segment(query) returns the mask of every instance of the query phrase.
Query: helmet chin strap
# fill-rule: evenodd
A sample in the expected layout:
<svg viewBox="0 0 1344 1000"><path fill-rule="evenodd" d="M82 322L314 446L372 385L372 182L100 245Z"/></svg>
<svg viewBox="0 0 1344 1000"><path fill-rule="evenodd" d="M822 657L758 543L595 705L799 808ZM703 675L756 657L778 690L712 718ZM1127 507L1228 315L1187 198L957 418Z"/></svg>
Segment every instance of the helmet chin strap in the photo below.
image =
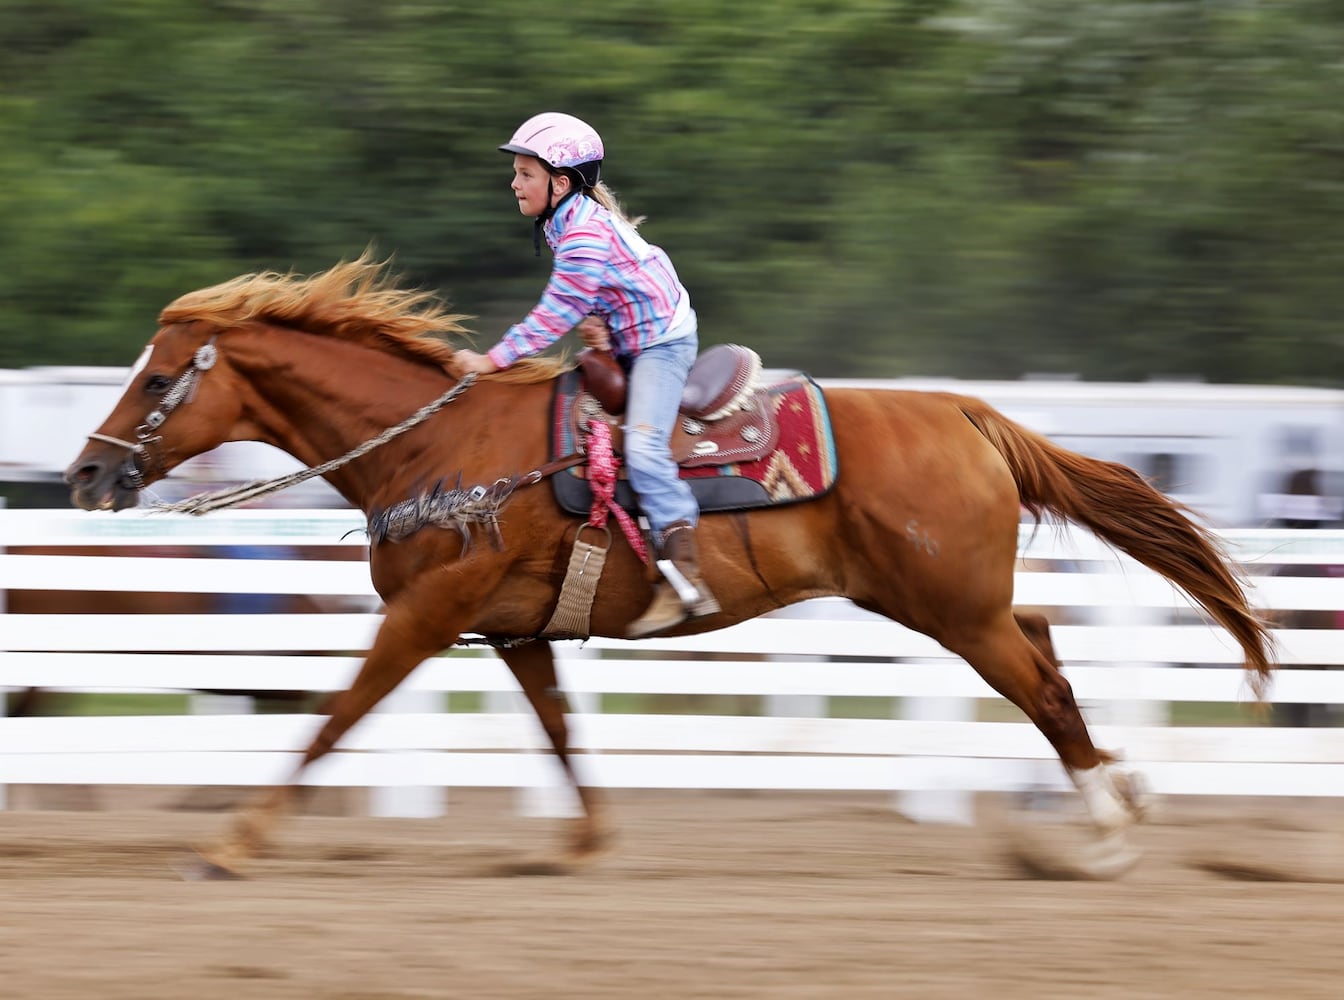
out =
<svg viewBox="0 0 1344 1000"><path fill-rule="evenodd" d="M534 232L533 239L535 256L541 257L540 246L544 224L555 215L556 211L567 201L574 196L581 193L581 189L571 181L571 189L552 206L551 202L553 197L553 179L548 176L547 206L546 210L534 219Z"/></svg>

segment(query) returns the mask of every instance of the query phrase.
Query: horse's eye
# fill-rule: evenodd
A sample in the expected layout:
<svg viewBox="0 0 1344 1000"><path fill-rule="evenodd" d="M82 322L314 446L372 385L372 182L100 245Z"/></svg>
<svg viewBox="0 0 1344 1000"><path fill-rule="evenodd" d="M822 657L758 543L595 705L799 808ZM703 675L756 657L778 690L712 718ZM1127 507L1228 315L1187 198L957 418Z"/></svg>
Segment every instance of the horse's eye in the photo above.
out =
<svg viewBox="0 0 1344 1000"><path fill-rule="evenodd" d="M157 374L147 376L144 386L146 392L160 395L164 393L170 388L172 381L168 376Z"/></svg>

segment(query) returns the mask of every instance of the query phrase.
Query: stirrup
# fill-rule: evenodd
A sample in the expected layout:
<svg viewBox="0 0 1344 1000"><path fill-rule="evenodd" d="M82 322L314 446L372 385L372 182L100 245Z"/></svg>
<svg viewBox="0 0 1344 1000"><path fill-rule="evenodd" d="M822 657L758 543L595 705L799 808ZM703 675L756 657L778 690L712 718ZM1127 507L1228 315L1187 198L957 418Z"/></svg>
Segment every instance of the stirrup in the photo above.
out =
<svg viewBox="0 0 1344 1000"><path fill-rule="evenodd" d="M721 607L717 600L708 590L704 590L703 595L699 601L687 609L689 618L697 618L706 617L721 612Z"/></svg>
<svg viewBox="0 0 1344 1000"><path fill-rule="evenodd" d="M717 613L722 610L713 595L702 582L698 586L690 581L671 559L663 558L656 561L656 567L673 589L680 600L687 617L698 618Z"/></svg>

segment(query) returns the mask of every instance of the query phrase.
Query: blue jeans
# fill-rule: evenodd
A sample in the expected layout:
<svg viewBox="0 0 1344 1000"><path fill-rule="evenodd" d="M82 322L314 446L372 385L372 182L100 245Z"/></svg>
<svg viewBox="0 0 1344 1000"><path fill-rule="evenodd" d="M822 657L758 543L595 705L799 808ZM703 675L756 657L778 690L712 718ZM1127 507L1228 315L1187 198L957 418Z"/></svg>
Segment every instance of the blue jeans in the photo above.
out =
<svg viewBox="0 0 1344 1000"><path fill-rule="evenodd" d="M669 442L677 418L679 405L689 372L698 352L698 337L692 324L690 333L675 340L646 347L635 357L629 376L624 431L624 450L630 483L657 539L667 526L677 521L685 521L693 526L697 524L699 515L698 504L689 486L679 478L677 465L671 455Z"/></svg>

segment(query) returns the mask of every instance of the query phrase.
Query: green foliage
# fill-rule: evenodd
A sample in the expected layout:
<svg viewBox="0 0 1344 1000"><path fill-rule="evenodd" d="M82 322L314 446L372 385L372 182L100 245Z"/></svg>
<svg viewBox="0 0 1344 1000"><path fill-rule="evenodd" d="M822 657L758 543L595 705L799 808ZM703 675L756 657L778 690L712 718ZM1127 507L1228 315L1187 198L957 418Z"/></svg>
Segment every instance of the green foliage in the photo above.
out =
<svg viewBox="0 0 1344 1000"><path fill-rule="evenodd" d="M608 141L607 177L676 262L701 314L702 340L751 343L775 366L794 365L825 375L1010 377L1038 371L1117 379L1190 374L1223 381L1342 382L1344 353L1338 350L1344 240L1344 22L1333 4L1295 0L1275 4L1074 0L782 0L752 5L693 0L661 5L614 0L578 5L330 0L43 0L0 0L0 368L45 363L126 363L153 328L158 309L181 292L256 268L318 270L374 244L414 283L439 289L491 339L532 304L548 273L508 192L508 160L494 148L534 111L564 108L592 120Z"/></svg>

